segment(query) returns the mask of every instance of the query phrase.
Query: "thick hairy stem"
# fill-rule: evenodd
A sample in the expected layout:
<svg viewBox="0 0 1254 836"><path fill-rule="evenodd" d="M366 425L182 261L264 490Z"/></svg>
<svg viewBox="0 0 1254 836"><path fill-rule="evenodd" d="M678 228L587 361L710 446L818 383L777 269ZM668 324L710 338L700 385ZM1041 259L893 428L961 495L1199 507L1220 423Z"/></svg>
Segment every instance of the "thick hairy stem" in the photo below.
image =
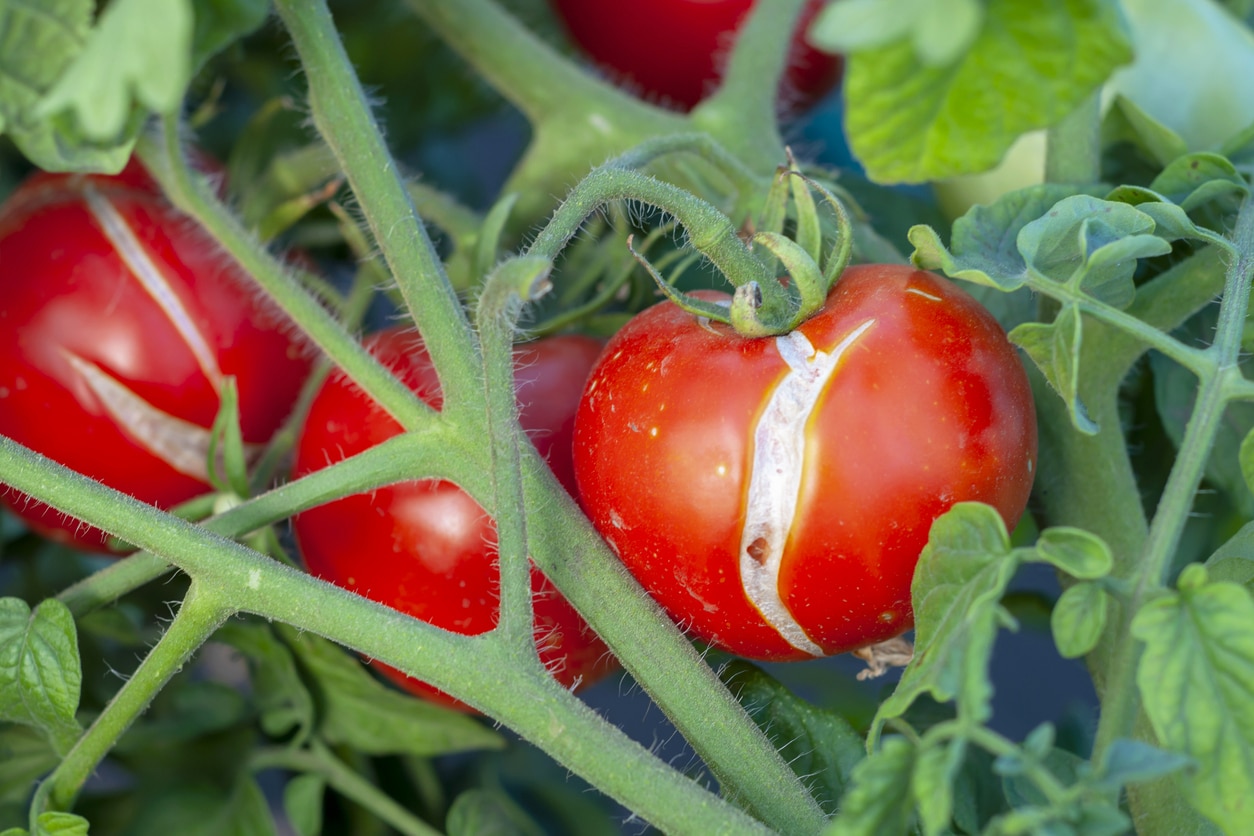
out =
<svg viewBox="0 0 1254 836"><path fill-rule="evenodd" d="M324 0L277 0L276 7L295 45L308 80L309 101L315 125L341 165L369 227L421 335L441 381L445 413L456 414L478 402L482 395L478 380L481 363L470 326L394 161L372 116L367 99L345 51Z"/></svg>

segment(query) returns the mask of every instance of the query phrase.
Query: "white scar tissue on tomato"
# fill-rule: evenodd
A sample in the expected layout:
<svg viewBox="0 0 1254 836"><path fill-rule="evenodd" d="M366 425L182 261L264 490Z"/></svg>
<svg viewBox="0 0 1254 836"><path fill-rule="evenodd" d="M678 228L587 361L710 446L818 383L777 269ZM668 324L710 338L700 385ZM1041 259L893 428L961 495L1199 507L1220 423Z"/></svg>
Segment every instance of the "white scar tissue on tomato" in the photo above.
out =
<svg viewBox="0 0 1254 836"><path fill-rule="evenodd" d="M126 221L108 199L88 184L82 192L93 217L118 254L149 295L161 308L195 357L198 365L209 381L217 388L221 383L222 379L215 352L176 293Z"/></svg>
<svg viewBox="0 0 1254 836"><path fill-rule="evenodd" d="M809 637L784 604L779 591L779 579L785 547L796 512L806 451L806 424L835 371L844 352L873 326L875 319L869 319L845 336L829 353L817 351L800 330L776 338L776 347L790 370L776 386L755 427L745 523L742 531L739 555L741 581L747 596L770 626L796 649L820 657L825 652Z"/></svg>

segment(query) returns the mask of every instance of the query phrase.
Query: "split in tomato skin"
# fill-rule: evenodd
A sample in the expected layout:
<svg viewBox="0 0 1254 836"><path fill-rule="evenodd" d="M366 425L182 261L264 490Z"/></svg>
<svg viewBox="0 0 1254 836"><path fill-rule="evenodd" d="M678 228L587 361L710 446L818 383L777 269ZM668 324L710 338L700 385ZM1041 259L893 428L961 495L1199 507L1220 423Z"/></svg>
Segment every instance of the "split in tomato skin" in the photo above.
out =
<svg viewBox="0 0 1254 836"><path fill-rule="evenodd" d="M602 68L640 93L686 111L695 107L718 83L735 34L752 8L755 0L552 0L551 4L574 41ZM822 0L810 0L802 13L790 51L788 65L780 89L785 111L801 110L819 100L839 83L843 69L842 58L818 51L805 40L805 30L823 6Z"/></svg>
<svg viewBox="0 0 1254 836"><path fill-rule="evenodd" d="M251 289L251 280L220 248L164 200L143 168L133 163L118 177L37 173L19 188L0 210L0 433L142 501L167 508L210 490L207 472L208 432L220 408L219 387L227 375L237 380L242 436L248 445L263 445L287 417L312 364L311 353L278 311ZM3 500L36 531L79 548L101 552L108 537L16 492L6 491Z"/></svg>
<svg viewBox="0 0 1254 836"><path fill-rule="evenodd" d="M576 419L574 461L581 502L603 538L675 621L699 639L746 658L783 661L844 652L891 638L913 626L909 585L933 520L958 501L986 501L1012 526L1024 510L1033 479L1037 437L1030 387L1016 352L995 320L976 301L943 278L902 265L852 266L842 274L822 311L785 337L747 339L665 302L638 315L611 340L591 376Z"/></svg>
<svg viewBox="0 0 1254 836"><path fill-rule="evenodd" d="M446 630L473 636L493 629L499 617L495 526L482 507L457 486L437 479L405 482L333 501L296 515L293 526L300 553L310 573ZM521 425L564 487L574 494L571 450L574 415L588 372L600 352L601 343L589 337L562 335L519 346L515 354ZM393 418L339 373L327 381L314 400L296 446L293 477L303 476L388 440L402 431ZM556 589L533 566L531 574L539 658L563 685L591 682L613 669L614 660L608 649ZM372 353L429 404L438 409L442 401L437 378L424 348L413 330L394 328L373 334L365 343ZM430 686L379 663L379 670L413 693L458 707L465 707Z"/></svg>

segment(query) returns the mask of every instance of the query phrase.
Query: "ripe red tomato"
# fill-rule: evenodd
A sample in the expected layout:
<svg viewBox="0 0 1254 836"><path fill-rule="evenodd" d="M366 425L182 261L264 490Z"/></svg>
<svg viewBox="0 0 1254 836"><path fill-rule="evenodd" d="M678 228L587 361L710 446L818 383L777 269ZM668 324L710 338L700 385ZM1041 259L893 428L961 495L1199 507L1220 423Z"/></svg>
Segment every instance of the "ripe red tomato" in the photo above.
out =
<svg viewBox="0 0 1254 836"><path fill-rule="evenodd" d="M576 420L574 459L581 501L604 539L676 622L707 642L752 659L785 660L845 652L893 637L912 626L910 587L915 564L935 518L958 501L975 500L992 504L1011 527L1025 508L1033 477L1037 430L1029 385L1014 349L995 320L976 301L943 278L905 266L852 266L840 277L821 312L787 336L749 340L664 302L639 314L610 341L588 382Z"/></svg>
<svg viewBox="0 0 1254 836"><path fill-rule="evenodd" d="M146 173L132 165L119 177L37 174L17 189L0 212L0 432L102 482L149 503L166 508L208 491L207 456L209 429L220 407L219 385L226 376L236 377L243 440L257 446L267 441L289 413L312 361L279 312L262 301L236 263L158 194ZM107 540L103 534L9 490L3 499L36 530L83 548L100 550Z"/></svg>
<svg viewBox="0 0 1254 836"><path fill-rule="evenodd" d="M294 529L300 552L311 573L439 627L467 635L484 633L495 627L499 615L495 525L479 504L451 482L425 480L406 482L334 501L295 516ZM517 348L515 357L521 423L562 484L573 494L574 484L570 453L575 410L588 372L600 352L600 342L585 336L556 336ZM400 433L400 425L341 374L332 376L315 398L296 448L293 476L300 477L376 445ZM591 681L609 670L614 658L564 597L533 566L532 577L537 640L541 660L566 685ZM442 402L437 379L424 348L414 332L395 327L368 338L368 349L436 409ZM412 692L451 704L452 699L386 665L379 666L385 674Z"/></svg>
<svg viewBox="0 0 1254 836"><path fill-rule="evenodd" d="M574 41L616 80L620 80L646 96L688 111L712 91L720 78L734 35L753 6L754 0L552 0L552 5ZM781 100L789 110L811 105L838 84L844 67L841 58L815 50L805 39L804 31L822 7L824 0L810 0L803 13L791 48L788 67L781 88Z"/></svg>

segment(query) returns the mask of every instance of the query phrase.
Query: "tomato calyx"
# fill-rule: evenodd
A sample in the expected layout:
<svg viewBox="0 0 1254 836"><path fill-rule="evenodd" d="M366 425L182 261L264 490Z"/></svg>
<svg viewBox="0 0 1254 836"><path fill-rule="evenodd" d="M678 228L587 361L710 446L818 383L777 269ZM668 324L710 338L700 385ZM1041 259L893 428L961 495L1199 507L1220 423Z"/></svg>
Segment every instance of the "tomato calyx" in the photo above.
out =
<svg viewBox="0 0 1254 836"><path fill-rule="evenodd" d="M675 289L634 247L631 236L627 241L629 250L671 302L693 315L731 326L739 335L754 338L788 334L822 309L833 285L848 264L852 249L852 227L847 210L836 196L821 183L797 170L790 154L788 165L780 166L766 200L758 229L750 234L746 246L759 255L759 260L778 275L782 267L783 278L763 281L759 276L741 278L731 275L725 276L735 287L730 305L714 303ZM791 236L784 230L791 220ZM826 240L832 241L825 253L823 248Z"/></svg>

